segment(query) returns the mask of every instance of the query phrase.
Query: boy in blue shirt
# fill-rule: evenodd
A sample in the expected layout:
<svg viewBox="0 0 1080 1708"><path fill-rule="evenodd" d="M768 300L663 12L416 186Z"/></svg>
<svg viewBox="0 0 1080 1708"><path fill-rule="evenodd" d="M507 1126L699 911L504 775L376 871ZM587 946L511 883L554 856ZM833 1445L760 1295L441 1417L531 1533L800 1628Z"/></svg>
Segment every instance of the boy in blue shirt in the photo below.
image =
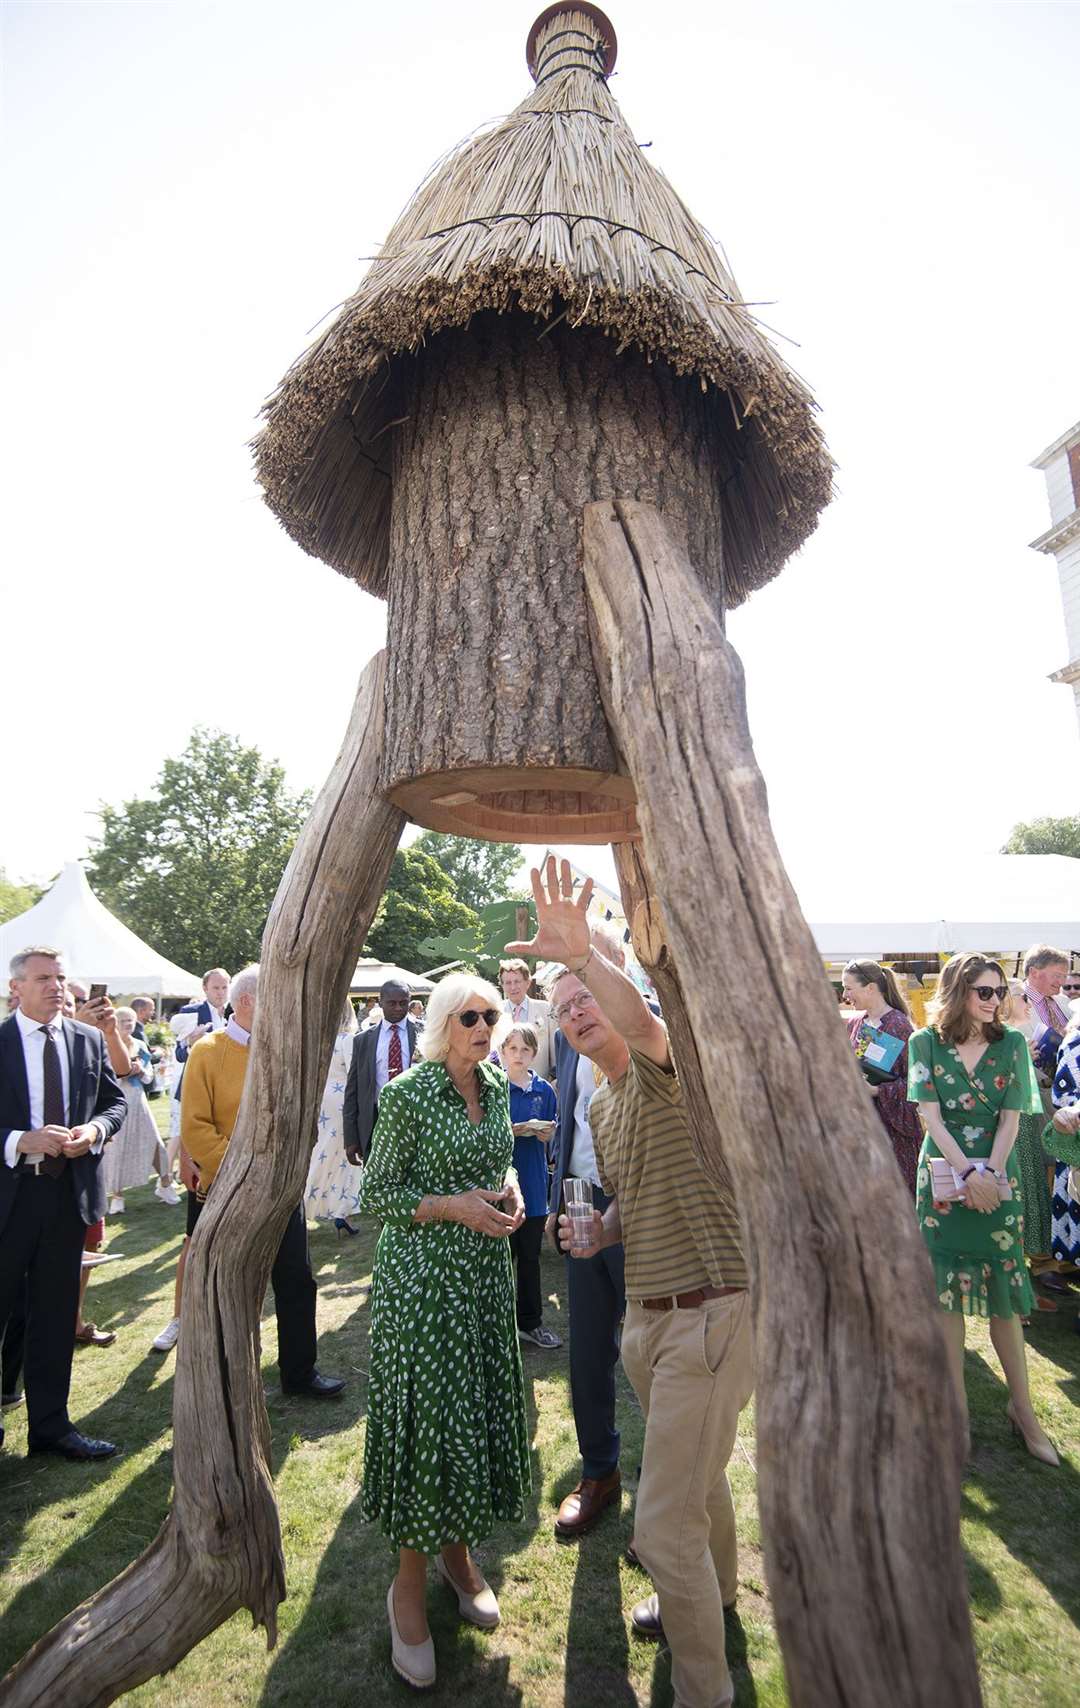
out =
<svg viewBox="0 0 1080 1708"><path fill-rule="evenodd" d="M509 1237L517 1274L517 1321L520 1338L544 1349L557 1349L562 1343L559 1337L542 1325L540 1254L547 1215L548 1193L548 1143L554 1131L557 1103L554 1087L531 1070L540 1043L535 1029L527 1023L516 1024L503 1041L499 1054L510 1081L510 1113L514 1142L514 1164L525 1203L525 1222Z"/></svg>

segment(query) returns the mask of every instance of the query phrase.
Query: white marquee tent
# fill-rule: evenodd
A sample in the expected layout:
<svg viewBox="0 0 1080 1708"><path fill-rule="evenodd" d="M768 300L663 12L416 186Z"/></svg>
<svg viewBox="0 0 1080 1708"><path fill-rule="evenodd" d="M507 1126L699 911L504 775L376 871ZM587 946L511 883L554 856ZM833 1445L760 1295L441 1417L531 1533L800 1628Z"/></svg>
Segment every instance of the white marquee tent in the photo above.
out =
<svg viewBox="0 0 1080 1708"><path fill-rule="evenodd" d="M64 953L68 972L88 982L104 982L111 995L149 994L158 997L187 997L199 991L202 978L179 967L157 953L106 909L90 888L80 863L67 863L47 894L32 908L0 926L0 967L5 971L12 956L32 943L54 946Z"/></svg>
<svg viewBox="0 0 1080 1708"><path fill-rule="evenodd" d="M1057 855L980 855L945 862L933 851L932 834L906 852L903 863L895 868L873 857L860 862L839 858L830 868L802 878L794 867L789 873L819 950L826 959L977 950L997 953L1018 952L1039 941L1067 951L1080 949L1080 859Z"/></svg>

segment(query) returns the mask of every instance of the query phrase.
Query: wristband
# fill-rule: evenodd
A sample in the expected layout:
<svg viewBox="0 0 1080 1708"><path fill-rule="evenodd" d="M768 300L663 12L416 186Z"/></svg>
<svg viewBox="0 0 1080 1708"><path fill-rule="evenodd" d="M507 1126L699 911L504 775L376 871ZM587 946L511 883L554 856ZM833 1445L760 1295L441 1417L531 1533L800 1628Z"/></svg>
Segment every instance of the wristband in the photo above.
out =
<svg viewBox="0 0 1080 1708"><path fill-rule="evenodd" d="M580 977L588 965L594 954L594 947L590 946L589 952L579 966L574 966L567 962L567 969L570 973Z"/></svg>
<svg viewBox="0 0 1080 1708"><path fill-rule="evenodd" d="M962 1182L967 1180L971 1174L977 1172L976 1164L972 1164L959 1176Z"/></svg>

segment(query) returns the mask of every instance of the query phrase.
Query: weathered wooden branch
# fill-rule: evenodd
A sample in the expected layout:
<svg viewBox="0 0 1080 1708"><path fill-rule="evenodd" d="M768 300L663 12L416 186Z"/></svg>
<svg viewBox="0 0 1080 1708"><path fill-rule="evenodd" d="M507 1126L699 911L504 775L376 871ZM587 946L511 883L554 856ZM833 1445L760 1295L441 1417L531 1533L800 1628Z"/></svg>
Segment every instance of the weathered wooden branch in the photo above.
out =
<svg viewBox="0 0 1080 1708"><path fill-rule="evenodd" d="M776 849L746 721L742 670L683 547L650 505L619 501L585 506L584 563L593 621L593 647L609 720L636 786L644 843L715 1116L709 1135L721 1132L748 1237L756 1350L759 1499L767 1574L794 1708L975 1708L979 1695L959 1537L960 1430L926 1257L903 1184L847 1044L815 947Z"/></svg>
<svg viewBox="0 0 1080 1708"><path fill-rule="evenodd" d="M174 1398L174 1502L172 1514L142 1557L43 1636L0 1685L2 1708L102 1708L139 1683L168 1669L239 1608L247 1607L275 1644L277 1607L285 1592L284 1560L270 1465L270 1435L260 1372L260 1312L273 1260L287 1220L302 1196L329 1059L351 973L386 882L404 818L377 793L383 726L385 653L364 670L344 745L289 861L266 930L251 1060L235 1134L191 1245L186 1272Z"/></svg>

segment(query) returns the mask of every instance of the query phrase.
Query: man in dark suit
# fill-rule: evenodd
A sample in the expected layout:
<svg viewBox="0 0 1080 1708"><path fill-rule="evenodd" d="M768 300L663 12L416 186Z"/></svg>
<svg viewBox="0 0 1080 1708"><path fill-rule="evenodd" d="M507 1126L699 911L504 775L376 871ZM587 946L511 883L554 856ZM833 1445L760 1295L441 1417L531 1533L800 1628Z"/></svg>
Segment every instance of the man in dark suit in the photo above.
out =
<svg viewBox="0 0 1080 1708"><path fill-rule="evenodd" d="M343 1107L344 1145L348 1161L356 1167L367 1158L376 1117L379 1094L389 1079L409 1068L414 1058L419 1030L414 1021L407 1017L410 993L406 986L396 981L388 981L380 988L379 999L383 1017L381 1022L360 1032L355 1039Z"/></svg>
<svg viewBox="0 0 1080 1708"><path fill-rule="evenodd" d="M127 1110L124 1096L109 1064L101 1031L62 1017L66 978L60 951L34 946L13 957L10 973L19 1008L0 1028L0 1324L4 1323L25 1286L28 1312L25 1354L25 1387L31 1452L54 1452L75 1460L106 1458L117 1451L112 1443L87 1438L72 1426L67 1410L85 1229L104 1215L105 1195L98 1165L104 1144L118 1132Z"/></svg>

